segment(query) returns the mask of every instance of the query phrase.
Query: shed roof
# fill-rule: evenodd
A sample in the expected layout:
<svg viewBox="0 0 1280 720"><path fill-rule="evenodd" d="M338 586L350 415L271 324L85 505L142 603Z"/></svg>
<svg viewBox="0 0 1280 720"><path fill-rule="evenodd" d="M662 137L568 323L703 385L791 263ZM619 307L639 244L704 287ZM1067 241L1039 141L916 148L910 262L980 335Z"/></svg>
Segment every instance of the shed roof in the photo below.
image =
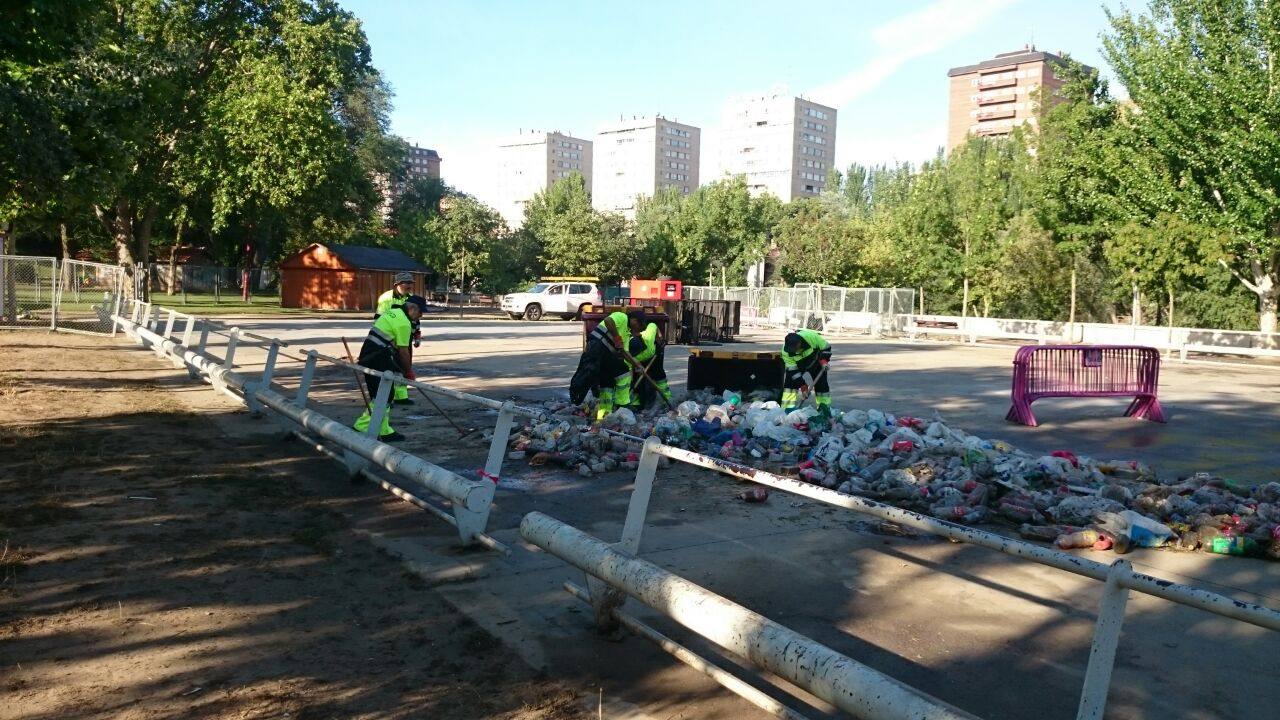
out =
<svg viewBox="0 0 1280 720"><path fill-rule="evenodd" d="M326 248L345 262L362 269L425 272L431 272L430 269L399 251L386 248L347 245L325 244Z"/></svg>

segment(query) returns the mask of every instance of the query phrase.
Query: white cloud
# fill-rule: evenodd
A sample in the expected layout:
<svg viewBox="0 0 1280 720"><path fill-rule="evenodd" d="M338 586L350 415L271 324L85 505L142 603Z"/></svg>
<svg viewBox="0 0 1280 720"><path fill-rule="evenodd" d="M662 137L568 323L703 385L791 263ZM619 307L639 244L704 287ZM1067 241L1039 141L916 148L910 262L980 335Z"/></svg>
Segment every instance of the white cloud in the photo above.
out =
<svg viewBox="0 0 1280 720"><path fill-rule="evenodd" d="M808 94L813 100L839 109L881 84L907 62L939 51L978 30L993 16L1021 0L938 0L914 12L893 19L873 29L871 35L877 51L870 60L843 76L813 90Z"/></svg>

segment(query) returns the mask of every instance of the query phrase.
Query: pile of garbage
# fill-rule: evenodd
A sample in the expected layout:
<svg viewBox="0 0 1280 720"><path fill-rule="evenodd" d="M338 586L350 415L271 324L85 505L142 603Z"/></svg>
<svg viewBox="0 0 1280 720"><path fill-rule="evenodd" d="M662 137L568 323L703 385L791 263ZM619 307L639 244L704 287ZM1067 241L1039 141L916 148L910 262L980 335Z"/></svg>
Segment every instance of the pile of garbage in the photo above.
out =
<svg viewBox="0 0 1280 720"><path fill-rule="evenodd" d="M510 458L527 460L534 465L556 463L587 477L604 472L636 469L644 438L654 435L667 444L784 475L961 524L1009 524L1024 538L1054 543L1063 548L1090 548L1125 553L1138 546L1280 559L1280 482L1249 488L1208 473L1162 480L1140 461L1105 462L1064 450L1037 457L999 440L986 440L950 426L940 418L898 417L875 409L825 413L809 407L787 413L765 393L745 398L734 392L697 391L670 412L660 407L641 413L621 408L594 426L588 423L585 409L563 401L545 404L545 417L512 434Z"/></svg>

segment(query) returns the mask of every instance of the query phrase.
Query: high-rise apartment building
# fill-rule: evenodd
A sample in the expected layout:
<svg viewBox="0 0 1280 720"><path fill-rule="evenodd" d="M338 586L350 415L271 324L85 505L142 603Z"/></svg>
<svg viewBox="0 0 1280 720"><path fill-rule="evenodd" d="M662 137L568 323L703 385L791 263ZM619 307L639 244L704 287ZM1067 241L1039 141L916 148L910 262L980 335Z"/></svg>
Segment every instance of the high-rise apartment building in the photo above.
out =
<svg viewBox="0 0 1280 720"><path fill-rule="evenodd" d="M720 143L720 169L722 175L744 175L752 194L770 192L786 202L798 197L815 197L824 190L826 177L834 161L837 114L835 109L798 97L780 94L736 98L727 104L723 116Z"/></svg>
<svg viewBox="0 0 1280 720"><path fill-rule="evenodd" d="M419 178L441 178L440 168L441 159L436 150L418 147L415 143L409 147L405 162L405 175L401 180L393 181L388 175L378 174L373 178L381 197L378 209L382 217L388 217L395 201L404 191L406 184Z"/></svg>
<svg viewBox="0 0 1280 720"><path fill-rule="evenodd" d="M498 149L498 174L494 187L495 208L503 215L509 227L516 228L523 223L525 206L535 195L555 182L575 172L582 174L588 191L592 186L592 141L573 137L557 132L524 133L500 143Z"/></svg>
<svg viewBox="0 0 1280 720"><path fill-rule="evenodd" d="M440 168L441 159L436 150L418 147L415 142L409 149L407 160L407 179L432 178L440 179L441 175Z"/></svg>
<svg viewBox="0 0 1280 720"><path fill-rule="evenodd" d="M1055 92L1064 83L1055 71L1066 64L1060 55L1037 50L1030 44L1020 50L998 54L992 59L973 65L952 68L948 72L950 83L948 136L947 147L948 152L965 142L968 136L1002 136L1010 134L1014 127L1023 124L1036 125L1041 102L1054 102Z"/></svg>
<svg viewBox="0 0 1280 720"><path fill-rule="evenodd" d="M628 218L634 218L637 197L655 195L660 189L673 188L683 194L688 194L698 187L700 152L700 128L666 119L660 115L652 118L635 118L603 126L596 135L592 193L593 205L596 209L621 213Z"/></svg>

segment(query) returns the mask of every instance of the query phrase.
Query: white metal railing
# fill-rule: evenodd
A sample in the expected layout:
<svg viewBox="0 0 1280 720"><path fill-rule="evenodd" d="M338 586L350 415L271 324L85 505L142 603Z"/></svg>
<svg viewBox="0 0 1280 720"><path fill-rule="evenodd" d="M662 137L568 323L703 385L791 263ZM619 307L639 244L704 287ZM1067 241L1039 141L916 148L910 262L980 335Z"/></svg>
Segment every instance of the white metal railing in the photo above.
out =
<svg viewBox="0 0 1280 720"><path fill-rule="evenodd" d="M1235 355L1263 358L1280 358L1280 350L1266 347L1269 342L1280 346L1280 336L1250 331L1233 331L1180 327L1164 327L1127 324L1079 323L1071 324L1067 322L949 315L902 315L895 319L895 328L911 339L931 335L955 337L972 344L982 339L1007 339L1035 341L1040 344L1054 343L1109 344L1139 344L1178 354L1180 360L1186 362L1189 353ZM954 326L943 328L921 326L918 321L942 322Z"/></svg>
<svg viewBox="0 0 1280 720"><path fill-rule="evenodd" d="M619 609L622 600L630 595L717 645L784 679L856 717L871 720L902 720L922 718L933 720L975 720L973 716L950 706L673 573L666 571L542 513L530 512L520 523L520 537L587 573L589 592L569 584L566 590L593 605L597 619L606 628L619 622L662 645L680 659L688 661L727 687L723 674L706 671L710 664ZM742 696L777 716L795 718L798 714L756 690ZM744 682L730 689L750 688Z"/></svg>
<svg viewBox="0 0 1280 720"><path fill-rule="evenodd" d="M1134 571L1126 559L1108 565L1072 554L950 522L774 474L743 465L662 444L656 437L647 439L641 455L620 542L615 547L630 557L638 554L660 456L784 491L958 541L976 545L1103 582L1103 594L1077 716L1077 720L1098 720L1103 716L1128 593L1135 591L1275 631L1280 631L1280 611Z"/></svg>
<svg viewBox="0 0 1280 720"><path fill-rule="evenodd" d="M244 402L253 415L261 415L265 407L284 428L330 457L343 462L351 475L364 475L387 490L455 525L463 543L479 543L506 553L506 547L484 533L515 417L541 418L540 412L418 380L410 380L394 372L374 370L309 348L299 360L304 363L296 392L291 399L272 390L277 364L288 342L142 301L132 300L128 318L117 315L115 322L130 337L152 348L158 357L171 359L175 367L186 367L193 378L207 380L215 389ZM392 386L396 383L411 385L425 392L496 410L497 416L484 469L480 480L468 480L376 439ZM364 435L306 407L319 360L382 378L376 398L372 399L370 428ZM238 347L246 344L267 347L267 356L260 374L255 380L235 371ZM451 508L443 509L371 472L374 466L424 487L450 501ZM221 359L210 354L209 337L213 333L227 338ZM341 453L330 450L313 435L339 446Z"/></svg>
<svg viewBox="0 0 1280 720"><path fill-rule="evenodd" d="M1280 359L1280 334L1187 327L1167 327L1131 324L1094 323L916 313L914 290L899 288L851 288L801 283L791 288L761 287L684 286L686 299L739 300L741 325L761 327L809 327L827 332L859 332L879 337L889 333L900 333L912 339L924 336L942 336L976 344L980 339L1026 340L1044 344L1054 342L1093 344L1142 344L1177 354L1182 362L1192 353L1232 355ZM926 327L918 325L919 319L947 322L953 327Z"/></svg>

